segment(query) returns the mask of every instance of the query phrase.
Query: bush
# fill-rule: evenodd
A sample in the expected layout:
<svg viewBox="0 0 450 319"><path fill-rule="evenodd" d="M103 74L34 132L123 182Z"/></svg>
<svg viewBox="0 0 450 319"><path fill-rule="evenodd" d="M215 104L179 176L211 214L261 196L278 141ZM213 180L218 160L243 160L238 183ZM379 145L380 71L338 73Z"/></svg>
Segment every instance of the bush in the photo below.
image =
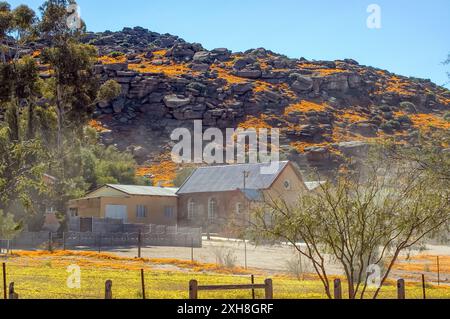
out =
<svg viewBox="0 0 450 319"><path fill-rule="evenodd" d="M397 118L397 120L398 122L403 123L412 124L412 121L409 116L405 115L403 115Z"/></svg>
<svg viewBox="0 0 450 319"><path fill-rule="evenodd" d="M113 100L118 97L121 93L122 92L122 88L120 84L114 80L109 80L103 84L100 88L97 95L97 99L100 101L109 102Z"/></svg>
<svg viewBox="0 0 450 319"><path fill-rule="evenodd" d="M447 111L444 115L444 119L449 122L450 122L450 111Z"/></svg>
<svg viewBox="0 0 450 319"><path fill-rule="evenodd" d="M109 54L110 57L115 58L120 57L125 55L124 53L116 51L112 52Z"/></svg>
<svg viewBox="0 0 450 319"><path fill-rule="evenodd" d="M409 111L410 112L417 113L417 109L416 105L410 102L401 102L400 105L401 108Z"/></svg>
<svg viewBox="0 0 450 319"><path fill-rule="evenodd" d="M397 130L401 128L401 125L399 121L394 120L390 120L386 122L382 124L381 124L380 128L384 131L387 132L391 132Z"/></svg>
<svg viewBox="0 0 450 319"><path fill-rule="evenodd" d="M233 268L236 266L237 258L233 250L233 249L222 247L213 247L213 252L216 257L217 261L217 263L227 268Z"/></svg>

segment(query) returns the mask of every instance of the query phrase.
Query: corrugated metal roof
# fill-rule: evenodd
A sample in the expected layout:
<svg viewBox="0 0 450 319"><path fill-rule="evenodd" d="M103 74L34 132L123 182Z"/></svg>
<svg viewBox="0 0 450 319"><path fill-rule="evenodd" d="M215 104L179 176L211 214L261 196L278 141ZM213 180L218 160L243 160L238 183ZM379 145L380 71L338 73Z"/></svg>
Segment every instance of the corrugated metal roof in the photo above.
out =
<svg viewBox="0 0 450 319"><path fill-rule="evenodd" d="M219 192L232 191L244 188L244 172L248 172L245 188L248 189L262 190L270 188L274 181L290 162L279 162L278 169L274 174L262 174L261 169L270 165L266 163L218 166L203 167L196 170L188 179L176 194Z"/></svg>
<svg viewBox="0 0 450 319"><path fill-rule="evenodd" d="M244 189L246 190L241 189L241 191L245 196L248 200L253 201L263 201L264 197L264 196L261 190L249 189Z"/></svg>
<svg viewBox="0 0 450 319"><path fill-rule="evenodd" d="M309 191L312 191L318 188L322 185L326 183L326 181L313 181L311 182L304 182L305 185Z"/></svg>
<svg viewBox="0 0 450 319"><path fill-rule="evenodd" d="M147 196L160 196L177 197L176 193L178 190L178 188L171 188L153 187L147 186L125 185L120 185L108 184L105 186L110 187L130 195Z"/></svg>

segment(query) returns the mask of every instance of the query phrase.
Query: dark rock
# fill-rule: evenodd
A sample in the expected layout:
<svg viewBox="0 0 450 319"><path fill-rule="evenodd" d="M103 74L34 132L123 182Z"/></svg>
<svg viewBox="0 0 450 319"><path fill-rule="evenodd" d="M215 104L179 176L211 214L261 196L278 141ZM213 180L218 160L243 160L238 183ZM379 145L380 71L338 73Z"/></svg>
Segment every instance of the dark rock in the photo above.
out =
<svg viewBox="0 0 450 319"><path fill-rule="evenodd" d="M176 95L166 95L163 99L165 105L169 108L177 108L188 105L191 101L190 98L183 97L179 97Z"/></svg>
<svg viewBox="0 0 450 319"><path fill-rule="evenodd" d="M375 137L377 136L378 128L376 125L366 122L359 122L351 125L350 125L349 129L353 132L361 135L367 137Z"/></svg>

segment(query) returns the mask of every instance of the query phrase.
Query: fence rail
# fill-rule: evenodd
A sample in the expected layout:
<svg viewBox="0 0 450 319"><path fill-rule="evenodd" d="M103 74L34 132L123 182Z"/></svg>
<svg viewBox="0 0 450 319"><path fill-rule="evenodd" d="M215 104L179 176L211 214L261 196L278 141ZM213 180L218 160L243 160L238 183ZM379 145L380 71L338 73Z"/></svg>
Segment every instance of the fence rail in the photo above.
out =
<svg viewBox="0 0 450 319"><path fill-rule="evenodd" d="M79 232L66 232L59 235L55 233L43 232L24 232L12 240L5 241L5 240L0 241L0 254L4 253L6 254L13 248L36 248L45 247L50 250L55 246L66 248L87 247L93 248L110 247L149 246L186 247L202 248L202 239L201 232L181 233L183 232L153 233L101 233Z"/></svg>

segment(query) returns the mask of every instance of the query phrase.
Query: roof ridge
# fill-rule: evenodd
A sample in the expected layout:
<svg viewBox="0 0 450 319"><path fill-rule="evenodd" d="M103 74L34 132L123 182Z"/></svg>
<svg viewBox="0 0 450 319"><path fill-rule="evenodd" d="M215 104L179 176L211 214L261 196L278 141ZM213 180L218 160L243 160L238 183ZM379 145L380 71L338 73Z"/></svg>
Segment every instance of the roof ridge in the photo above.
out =
<svg viewBox="0 0 450 319"><path fill-rule="evenodd" d="M209 169L216 168L233 167L244 166L248 166L255 165L253 166L260 165L269 165L272 163L288 163L291 161L275 161L271 162L267 162L255 163L250 163L232 164L213 165L199 167L196 169Z"/></svg>

